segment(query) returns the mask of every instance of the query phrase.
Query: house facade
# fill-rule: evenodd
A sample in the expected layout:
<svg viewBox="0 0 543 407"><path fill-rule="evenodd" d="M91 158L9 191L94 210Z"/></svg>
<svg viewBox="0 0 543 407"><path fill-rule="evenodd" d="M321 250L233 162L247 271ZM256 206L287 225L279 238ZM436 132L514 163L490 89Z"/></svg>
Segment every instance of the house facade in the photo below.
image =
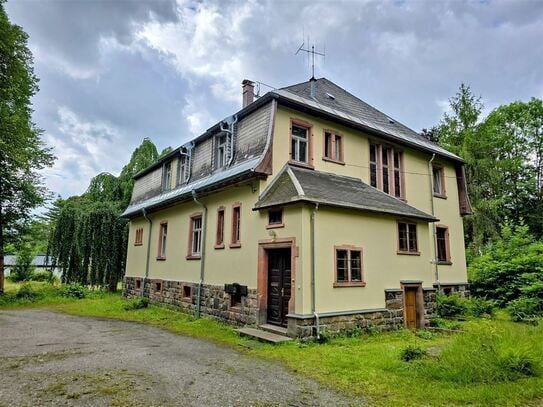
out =
<svg viewBox="0 0 543 407"><path fill-rule="evenodd" d="M424 326L435 312L435 290L467 292L467 286L462 216L470 213L462 159L385 115L323 77L269 92L255 100L251 81L243 81L243 109L213 126L198 138L178 148L136 176L132 200L123 215L131 220L124 287L125 296L147 295L153 300L242 325L271 324L285 329L290 336L308 336L325 327L333 330L374 325L383 328Z"/></svg>

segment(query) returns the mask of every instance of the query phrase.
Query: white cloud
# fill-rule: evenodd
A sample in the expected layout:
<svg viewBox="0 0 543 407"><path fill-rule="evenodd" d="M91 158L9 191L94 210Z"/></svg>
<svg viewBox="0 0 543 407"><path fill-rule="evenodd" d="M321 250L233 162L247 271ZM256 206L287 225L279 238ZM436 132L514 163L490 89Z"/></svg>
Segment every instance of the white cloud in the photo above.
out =
<svg viewBox="0 0 543 407"><path fill-rule="evenodd" d="M80 117L66 106L62 106L57 109L58 119L58 133L48 132L45 136L45 140L48 145L54 147L54 153L57 159L53 168L46 170L44 174L48 180L48 188L62 195L80 194L84 192L91 178L101 172L107 172L118 173L123 165L127 162L130 153L124 149L123 139L119 130L110 124L102 121L87 121Z"/></svg>

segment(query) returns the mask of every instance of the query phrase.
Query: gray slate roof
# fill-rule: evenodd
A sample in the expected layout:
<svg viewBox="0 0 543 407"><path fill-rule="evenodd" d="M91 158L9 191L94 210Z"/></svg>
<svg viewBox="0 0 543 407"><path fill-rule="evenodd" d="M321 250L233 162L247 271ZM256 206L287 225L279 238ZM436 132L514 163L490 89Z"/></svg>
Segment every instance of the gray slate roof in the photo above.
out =
<svg viewBox="0 0 543 407"><path fill-rule="evenodd" d="M311 81L301 83L272 91L276 94L291 100L295 103L300 103L347 121L375 131L396 140L400 143L406 143L457 161L463 161L460 157L448 151L401 123L378 110L325 78L318 78L316 82L316 88L315 97L311 97Z"/></svg>
<svg viewBox="0 0 543 407"><path fill-rule="evenodd" d="M255 206L255 210L301 202L310 202L328 206L339 207L419 219L432 222L439 220L431 215L419 210L396 198L368 185L359 179L335 174L300 168L286 164L280 172L262 194Z"/></svg>

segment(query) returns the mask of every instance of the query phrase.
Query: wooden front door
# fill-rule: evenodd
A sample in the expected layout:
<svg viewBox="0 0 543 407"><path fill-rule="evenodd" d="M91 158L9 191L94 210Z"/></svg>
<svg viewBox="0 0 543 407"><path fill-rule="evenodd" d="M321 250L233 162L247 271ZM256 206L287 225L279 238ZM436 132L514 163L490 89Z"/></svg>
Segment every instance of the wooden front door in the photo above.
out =
<svg viewBox="0 0 543 407"><path fill-rule="evenodd" d="M404 287L405 303L405 323L408 329L417 329L417 306L416 308L417 287Z"/></svg>
<svg viewBox="0 0 543 407"><path fill-rule="evenodd" d="M267 316L267 322L271 324L286 326L287 324L288 305L291 295L291 256L290 249L273 249L268 251L268 293Z"/></svg>

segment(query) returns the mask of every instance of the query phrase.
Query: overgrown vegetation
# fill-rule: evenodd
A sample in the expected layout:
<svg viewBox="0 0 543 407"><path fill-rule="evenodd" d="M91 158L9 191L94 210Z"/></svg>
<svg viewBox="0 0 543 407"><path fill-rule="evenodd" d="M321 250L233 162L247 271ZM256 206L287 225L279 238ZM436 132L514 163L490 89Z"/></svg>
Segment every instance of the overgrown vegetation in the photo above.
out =
<svg viewBox="0 0 543 407"><path fill-rule="evenodd" d="M195 319L192 315L153 305L141 308L132 305L138 300L123 300L120 295L92 289L84 300L61 296L62 287L39 283L29 283L37 297L33 300L13 298L10 308L25 306L41 306L75 315L117 319L153 325L179 334L202 338L233 347L250 355L281 362L298 373L310 377L347 394L367 398L370 405L430 405L497 405L522 406L543 400L543 326L513 323L500 311L491 319L471 318L467 321L436 320L449 327L453 324L462 328L457 334L422 331L413 332L405 330L372 334L358 332L351 337L330 337L326 344L309 343L296 341L278 346L250 343L236 334L232 327L205 318ZM16 294L21 285L9 283L7 296L0 298L0 308L9 306L2 300ZM407 354L408 364L403 357Z"/></svg>
<svg viewBox="0 0 543 407"><path fill-rule="evenodd" d="M507 308L515 321L531 320L535 317L543 315L543 241L535 239L529 232L527 226L522 226L514 229L506 225L502 232L502 240L490 243L483 248L481 256L473 259L468 268L472 293L477 296L490 296L499 306Z"/></svg>

